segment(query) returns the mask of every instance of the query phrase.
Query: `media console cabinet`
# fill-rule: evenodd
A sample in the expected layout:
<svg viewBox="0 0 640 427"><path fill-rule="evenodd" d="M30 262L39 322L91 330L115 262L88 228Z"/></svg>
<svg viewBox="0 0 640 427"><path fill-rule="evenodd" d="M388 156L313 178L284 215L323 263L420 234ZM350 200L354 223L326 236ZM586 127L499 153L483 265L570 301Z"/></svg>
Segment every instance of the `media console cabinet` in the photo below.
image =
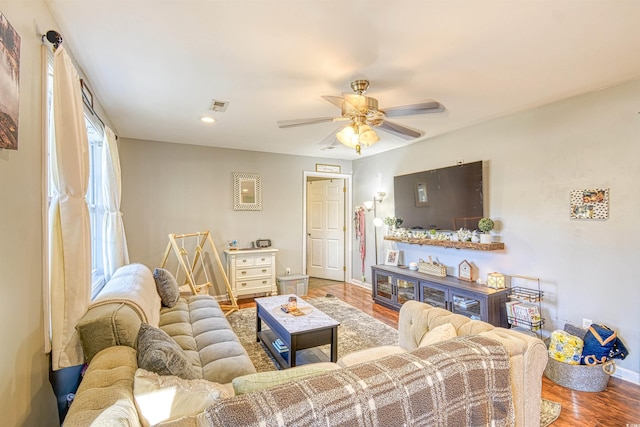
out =
<svg viewBox="0 0 640 427"><path fill-rule="evenodd" d="M461 314L471 318L487 322L495 326L508 327L505 304L508 298L509 289L493 289L486 286L464 281L451 276L439 277L399 267L383 265L372 266L372 275L373 279L372 294L374 301L379 304L398 311L403 303L409 300L418 300L428 304L446 309L454 313Z"/></svg>

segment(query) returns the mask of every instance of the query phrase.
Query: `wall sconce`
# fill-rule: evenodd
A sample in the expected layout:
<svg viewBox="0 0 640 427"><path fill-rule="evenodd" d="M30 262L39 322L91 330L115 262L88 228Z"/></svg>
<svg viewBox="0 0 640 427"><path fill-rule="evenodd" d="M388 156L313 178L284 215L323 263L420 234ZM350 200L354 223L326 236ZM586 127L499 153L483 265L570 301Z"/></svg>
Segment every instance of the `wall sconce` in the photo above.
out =
<svg viewBox="0 0 640 427"><path fill-rule="evenodd" d="M497 289L502 289L506 287L505 282L505 275L500 273L494 272L488 274L487 286L490 288Z"/></svg>

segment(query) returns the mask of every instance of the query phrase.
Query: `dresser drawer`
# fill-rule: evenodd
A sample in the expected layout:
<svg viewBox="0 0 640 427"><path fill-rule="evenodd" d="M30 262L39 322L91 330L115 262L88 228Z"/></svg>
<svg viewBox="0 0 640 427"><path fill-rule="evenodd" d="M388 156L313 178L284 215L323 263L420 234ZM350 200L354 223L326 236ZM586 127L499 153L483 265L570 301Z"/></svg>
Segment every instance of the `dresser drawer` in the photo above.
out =
<svg viewBox="0 0 640 427"><path fill-rule="evenodd" d="M262 266L262 267L238 268L236 275L238 281L248 278L252 278L266 276L271 276L272 272L272 268L271 265Z"/></svg>
<svg viewBox="0 0 640 427"><path fill-rule="evenodd" d="M236 266L237 268L241 268L247 266L253 266L255 262L256 257L249 255L245 255L247 256L240 256L236 257Z"/></svg>
<svg viewBox="0 0 640 427"><path fill-rule="evenodd" d="M240 294L246 293L250 293L271 292L271 282L270 278L247 280L243 280L240 278L238 278L237 285L237 292Z"/></svg>
<svg viewBox="0 0 640 427"><path fill-rule="evenodd" d="M254 256L254 265L258 266L259 265L271 265L272 261L272 257L269 255L262 255L258 256Z"/></svg>

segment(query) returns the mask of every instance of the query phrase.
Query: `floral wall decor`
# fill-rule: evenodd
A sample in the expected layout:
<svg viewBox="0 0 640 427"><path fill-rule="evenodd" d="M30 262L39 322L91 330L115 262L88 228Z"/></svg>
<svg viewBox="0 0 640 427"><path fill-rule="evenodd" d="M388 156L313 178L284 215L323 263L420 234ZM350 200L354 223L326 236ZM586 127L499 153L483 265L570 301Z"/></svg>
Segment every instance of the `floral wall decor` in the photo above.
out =
<svg viewBox="0 0 640 427"><path fill-rule="evenodd" d="M570 217L573 219L608 219L609 215L609 188L605 189L596 189L574 190L571 191L570 200Z"/></svg>

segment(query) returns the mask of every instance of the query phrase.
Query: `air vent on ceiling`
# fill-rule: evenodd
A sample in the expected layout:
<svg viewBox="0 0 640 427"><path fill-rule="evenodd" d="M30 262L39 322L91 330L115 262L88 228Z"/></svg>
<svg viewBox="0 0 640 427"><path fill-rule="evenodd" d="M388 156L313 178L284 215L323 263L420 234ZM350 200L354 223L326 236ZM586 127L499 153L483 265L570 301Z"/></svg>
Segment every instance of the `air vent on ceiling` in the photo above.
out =
<svg viewBox="0 0 640 427"><path fill-rule="evenodd" d="M226 111L227 108L229 104L230 103L226 101L222 101L213 99L211 102L210 109L211 110L215 112L222 112Z"/></svg>

